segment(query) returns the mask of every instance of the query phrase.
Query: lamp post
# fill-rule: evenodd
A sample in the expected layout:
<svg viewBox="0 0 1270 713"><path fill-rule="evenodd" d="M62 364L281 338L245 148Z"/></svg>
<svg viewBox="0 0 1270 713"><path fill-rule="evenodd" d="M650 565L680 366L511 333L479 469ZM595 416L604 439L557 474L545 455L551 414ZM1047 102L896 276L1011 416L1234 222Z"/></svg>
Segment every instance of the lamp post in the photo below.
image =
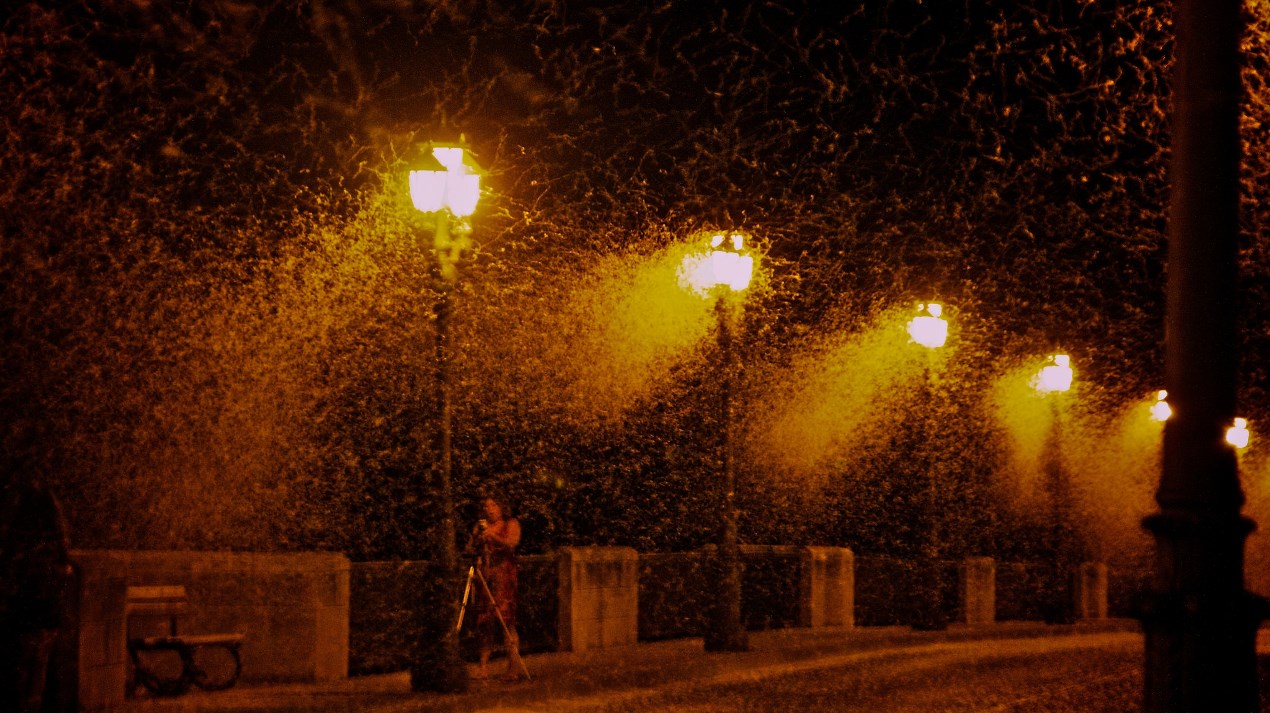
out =
<svg viewBox="0 0 1270 713"><path fill-rule="evenodd" d="M458 634L452 624L459 617L459 598L457 594L458 565L452 484L452 412L450 370L449 325L452 311L451 291L458 278L457 263L470 244L471 227L467 219L474 211L479 199L481 170L464 144L431 143L420 166L409 173L410 195L415 208L435 220L433 247L440 276L438 297L434 307L435 384L438 406L438 424L436 437L435 494L441 513L440 533L435 548L437 565L446 584L454 579L456 594L450 598L450 587L442 589L443 614L438 625L431 623L435 615L423 612L417 651L411 666L412 690L454 692L467 689L466 669L460 656Z"/></svg>
<svg viewBox="0 0 1270 713"><path fill-rule="evenodd" d="M735 492L735 470L732 437L732 382L739 367L733 347L733 296L745 290L752 279L754 259L744 251L744 236L735 234L712 236L710 252L686 256L680 270L680 283L698 294L715 300L716 328L719 362L717 371L720 405L719 417L722 434L720 483L723 493L722 521L719 533L718 555L720 567L720 581L711 608L712 618L705 636L704 646L707 651L748 651L748 638L742 618L742 578L737 526L738 519Z"/></svg>
<svg viewBox="0 0 1270 713"><path fill-rule="evenodd" d="M1238 290L1241 135L1241 100L1245 95L1240 54L1246 5L1236 0L1176 0L1172 12L1175 37L1172 90L1170 196L1165 356L1166 382L1176 413L1165 425L1162 472L1156 498L1159 509L1143 521L1156 540L1155 576L1141 612L1144 636L1144 712L1251 711L1259 709L1257 631L1270 603L1245 589L1244 547L1255 523L1241 513L1245 499L1240 485L1237 458L1221 437L1236 411L1239 355Z"/></svg>
<svg viewBox="0 0 1270 713"><path fill-rule="evenodd" d="M1062 397L1071 389L1073 374L1068 354L1052 355L1035 377L1034 387L1050 403L1050 427L1045 448L1044 473L1051 500L1051 542L1053 558L1054 580L1050 588L1053 598L1049 601L1045 618L1048 623L1072 623L1074 619L1071 582L1072 577L1073 541L1069 512L1070 500L1062 453Z"/></svg>
<svg viewBox="0 0 1270 713"><path fill-rule="evenodd" d="M941 555L938 484L933 461L926 448L921 448L920 470L924 470L926 490L923 505L927 527L922 546L922 555L928 569L925 581L925 607L918 612L914 624L915 629L940 630L947 628L948 618L943 607L944 578L939 560ZM935 302L918 305L919 314L908 322L907 329L911 341L925 348L921 400L923 406L929 404L933 397L932 378L932 364L935 350L944 346L948 333L948 323L942 316L943 306Z"/></svg>

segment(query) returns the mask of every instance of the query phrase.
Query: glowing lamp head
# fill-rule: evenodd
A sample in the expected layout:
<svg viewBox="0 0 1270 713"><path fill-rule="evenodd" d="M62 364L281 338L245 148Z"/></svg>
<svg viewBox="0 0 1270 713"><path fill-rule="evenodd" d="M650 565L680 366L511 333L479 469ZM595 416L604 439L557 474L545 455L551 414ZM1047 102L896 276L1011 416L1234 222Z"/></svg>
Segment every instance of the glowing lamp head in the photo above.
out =
<svg viewBox="0 0 1270 713"><path fill-rule="evenodd" d="M726 287L732 291L744 291L749 285L753 277L754 257L743 252L744 239L741 234L724 235L719 233L711 238L712 250L707 253L687 256L680 267L678 275L679 284L701 295L707 295L717 287Z"/></svg>
<svg viewBox="0 0 1270 713"><path fill-rule="evenodd" d="M1038 392L1045 394L1057 392L1066 392L1071 388L1073 377L1069 356L1064 354L1050 356L1050 362L1040 370L1034 381L1034 386Z"/></svg>
<svg viewBox="0 0 1270 713"><path fill-rule="evenodd" d="M480 177L484 173L465 146L433 143L420 168L410 172L410 189L413 205L422 212L437 212L444 209L459 217L466 217L473 213L480 196Z"/></svg>
<svg viewBox="0 0 1270 713"><path fill-rule="evenodd" d="M1166 400L1167 394L1167 390L1159 390L1157 394L1157 401L1151 405L1150 410L1153 419L1160 422L1167 421L1172 414L1172 409Z"/></svg>
<svg viewBox="0 0 1270 713"><path fill-rule="evenodd" d="M1232 426L1228 428L1225 434L1225 440L1237 449L1243 449L1248 446L1250 439L1250 435L1247 420L1243 418L1235 418Z"/></svg>
<svg viewBox="0 0 1270 713"><path fill-rule="evenodd" d="M919 304L919 316L913 318L908 324L908 332L912 341L929 348L936 348L941 347L946 343L948 332L948 322L941 318L942 306L936 303Z"/></svg>

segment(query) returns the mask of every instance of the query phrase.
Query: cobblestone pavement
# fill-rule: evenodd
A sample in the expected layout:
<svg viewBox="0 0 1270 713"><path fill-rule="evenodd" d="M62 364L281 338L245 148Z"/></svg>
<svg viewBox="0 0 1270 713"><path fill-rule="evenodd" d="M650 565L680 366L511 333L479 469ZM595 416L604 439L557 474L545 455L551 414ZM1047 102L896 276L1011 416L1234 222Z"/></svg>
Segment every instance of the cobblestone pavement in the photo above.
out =
<svg viewBox="0 0 1270 713"><path fill-rule="evenodd" d="M916 695L904 672L922 670L932 689L940 684L936 669L983 668L974 662L995 661L1007 669L1029 659L1039 666L1049 654L1080 660L1082 651L1113 651L1121 662L1117 682L1136 671L1125 674L1141 656L1141 638L1135 621L1114 620L1070 626L1046 626L1034 623L1006 623L985 627L952 627L942 632L914 632L902 627L798 629L752 632L749 653L704 654L700 638L658 642L587 653L547 653L525 657L533 680L519 682L473 681L469 692L451 695L412 693L406 673L359 677L327 684L243 685L217 693L195 692L172 699L140 698L129 700L121 710L127 713L164 713L184 711L285 713L291 711L345 712L486 711L765 710L764 695L782 696L784 710L818 710L833 694L815 681L829 676L835 682L858 680L854 693L884 692L887 685L903 686L907 696L930 702L939 694ZM818 685L823 694L818 698L789 694ZM857 704L866 705L866 696L852 694ZM1000 705L982 710L1015 710ZM1017 698L1038 695L1022 690ZM955 683L968 679L963 672Z"/></svg>

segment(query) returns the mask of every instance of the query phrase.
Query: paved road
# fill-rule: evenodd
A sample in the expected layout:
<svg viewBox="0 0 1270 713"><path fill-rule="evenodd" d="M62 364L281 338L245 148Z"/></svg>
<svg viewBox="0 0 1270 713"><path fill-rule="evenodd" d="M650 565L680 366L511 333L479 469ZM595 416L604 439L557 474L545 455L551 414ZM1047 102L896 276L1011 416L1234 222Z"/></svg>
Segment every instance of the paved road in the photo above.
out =
<svg viewBox="0 0 1270 713"><path fill-rule="evenodd" d="M870 713L1012 712L1081 711L1122 713L1140 706L1142 639L1132 624L1087 627L1006 626L920 634L900 629L862 630L791 630L757 633L752 638L753 651L742 654L703 654L699 640L664 642L588 654L546 654L526 658L535 680L525 683L478 682L468 694L444 696L410 693L404 674L363 678L322 686L243 686L222 693L189 695L178 699L129 701L127 713L172 713L179 710L236 713L346 712L397 713L444 711L543 711L575 713L762 711L866 711Z"/></svg>
<svg viewBox="0 0 1270 713"><path fill-rule="evenodd" d="M632 711L830 711L886 713L1089 711L1122 713L1140 706L1142 641L1139 635L1127 633L1104 634L1004 641L931 643L775 665L651 688L526 705L520 710L613 713Z"/></svg>

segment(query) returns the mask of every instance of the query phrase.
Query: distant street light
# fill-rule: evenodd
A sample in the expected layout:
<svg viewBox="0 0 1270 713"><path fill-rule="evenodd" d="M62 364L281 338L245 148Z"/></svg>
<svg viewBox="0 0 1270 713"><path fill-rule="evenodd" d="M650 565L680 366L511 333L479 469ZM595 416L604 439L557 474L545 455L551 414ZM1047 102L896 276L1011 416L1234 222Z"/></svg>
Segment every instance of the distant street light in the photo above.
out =
<svg viewBox="0 0 1270 713"><path fill-rule="evenodd" d="M1167 421L1172 414L1172 409L1166 400L1168 393L1166 390L1159 390L1157 394L1157 400L1150 407L1151 414L1153 419L1159 422Z"/></svg>
<svg viewBox="0 0 1270 713"><path fill-rule="evenodd" d="M918 305L919 315L910 320L907 327L907 331L914 342L931 349L942 347L946 342L948 334L948 322L941 317L943 309L939 303L926 303Z"/></svg>
<svg viewBox="0 0 1270 713"><path fill-rule="evenodd" d="M441 278L437 301L434 306L435 332L436 386L439 412L437 441L436 490L437 505L441 511L440 541L436 545L436 563L447 585L453 578L457 587L458 566L452 478L452 415L449 340L449 326L452 310L450 291L458 278L458 262L470 245L471 225L466 219L474 212L480 196L481 170L465 144L431 143L419 168L410 172L409 185L414 207L435 220L433 248ZM461 658L457 633L450 624L459 617L459 596L447 597L450 589L446 587L442 620L446 625L437 631L423 630L411 668L412 689L450 692L466 690L468 684L465 666Z"/></svg>
<svg viewBox="0 0 1270 713"><path fill-rule="evenodd" d="M1070 366L1070 359L1068 355L1058 354L1050 357L1050 362L1039 371L1034 383L1036 390L1042 394L1061 393L1068 391L1072 385L1073 377L1073 371Z"/></svg>
<svg viewBox="0 0 1270 713"><path fill-rule="evenodd" d="M1242 450L1248 447L1250 440L1250 432L1248 428L1248 423L1245 418L1237 417L1233 421L1233 425L1226 430L1225 437L1226 442L1238 449Z"/></svg>
<svg viewBox="0 0 1270 713"><path fill-rule="evenodd" d="M1070 623L1074 621L1074 603L1071 599L1074 570L1074 540L1070 518L1070 500L1065 470L1063 464L1062 443L1063 395L1070 390L1074 378L1069 356L1064 353L1050 356L1048 363L1040 369L1034 380L1034 388L1050 402L1050 427L1045 450L1045 474L1051 497L1051 541L1055 579L1050 589L1052 596L1045 619L1050 623Z"/></svg>
<svg viewBox="0 0 1270 713"><path fill-rule="evenodd" d="M923 581L926 591L922 598L924 606L916 614L914 628L940 631L948 626L948 618L943 607L944 580L941 562L940 494L932 457L927 444L912 444L920 456L915 459L926 477L925 520L927 527L926 536L923 540L922 552L928 571ZM927 352L924 356L921 402L925 407L933 398L932 365L935 350L945 345L948 334L948 322L942 318L943 306L935 302L918 305L919 314L908 322L907 330L912 342L926 348ZM923 415L929 410L924 408Z"/></svg>
<svg viewBox="0 0 1270 713"><path fill-rule="evenodd" d="M742 578L738 534L738 517L735 492L735 471L732 438L732 384L738 368L733 342L733 296L742 293L749 285L753 275L754 258L745 252L743 234L713 235L709 252L686 256L679 271L679 284L699 295L715 300L717 342L720 362L716 371L721 407L719 416L722 430L721 484L723 491L723 520L719 534L718 554L721 572L719 586L713 590L717 598L711 605L712 619L705 635L706 651L748 651L748 638L742 615Z"/></svg>

